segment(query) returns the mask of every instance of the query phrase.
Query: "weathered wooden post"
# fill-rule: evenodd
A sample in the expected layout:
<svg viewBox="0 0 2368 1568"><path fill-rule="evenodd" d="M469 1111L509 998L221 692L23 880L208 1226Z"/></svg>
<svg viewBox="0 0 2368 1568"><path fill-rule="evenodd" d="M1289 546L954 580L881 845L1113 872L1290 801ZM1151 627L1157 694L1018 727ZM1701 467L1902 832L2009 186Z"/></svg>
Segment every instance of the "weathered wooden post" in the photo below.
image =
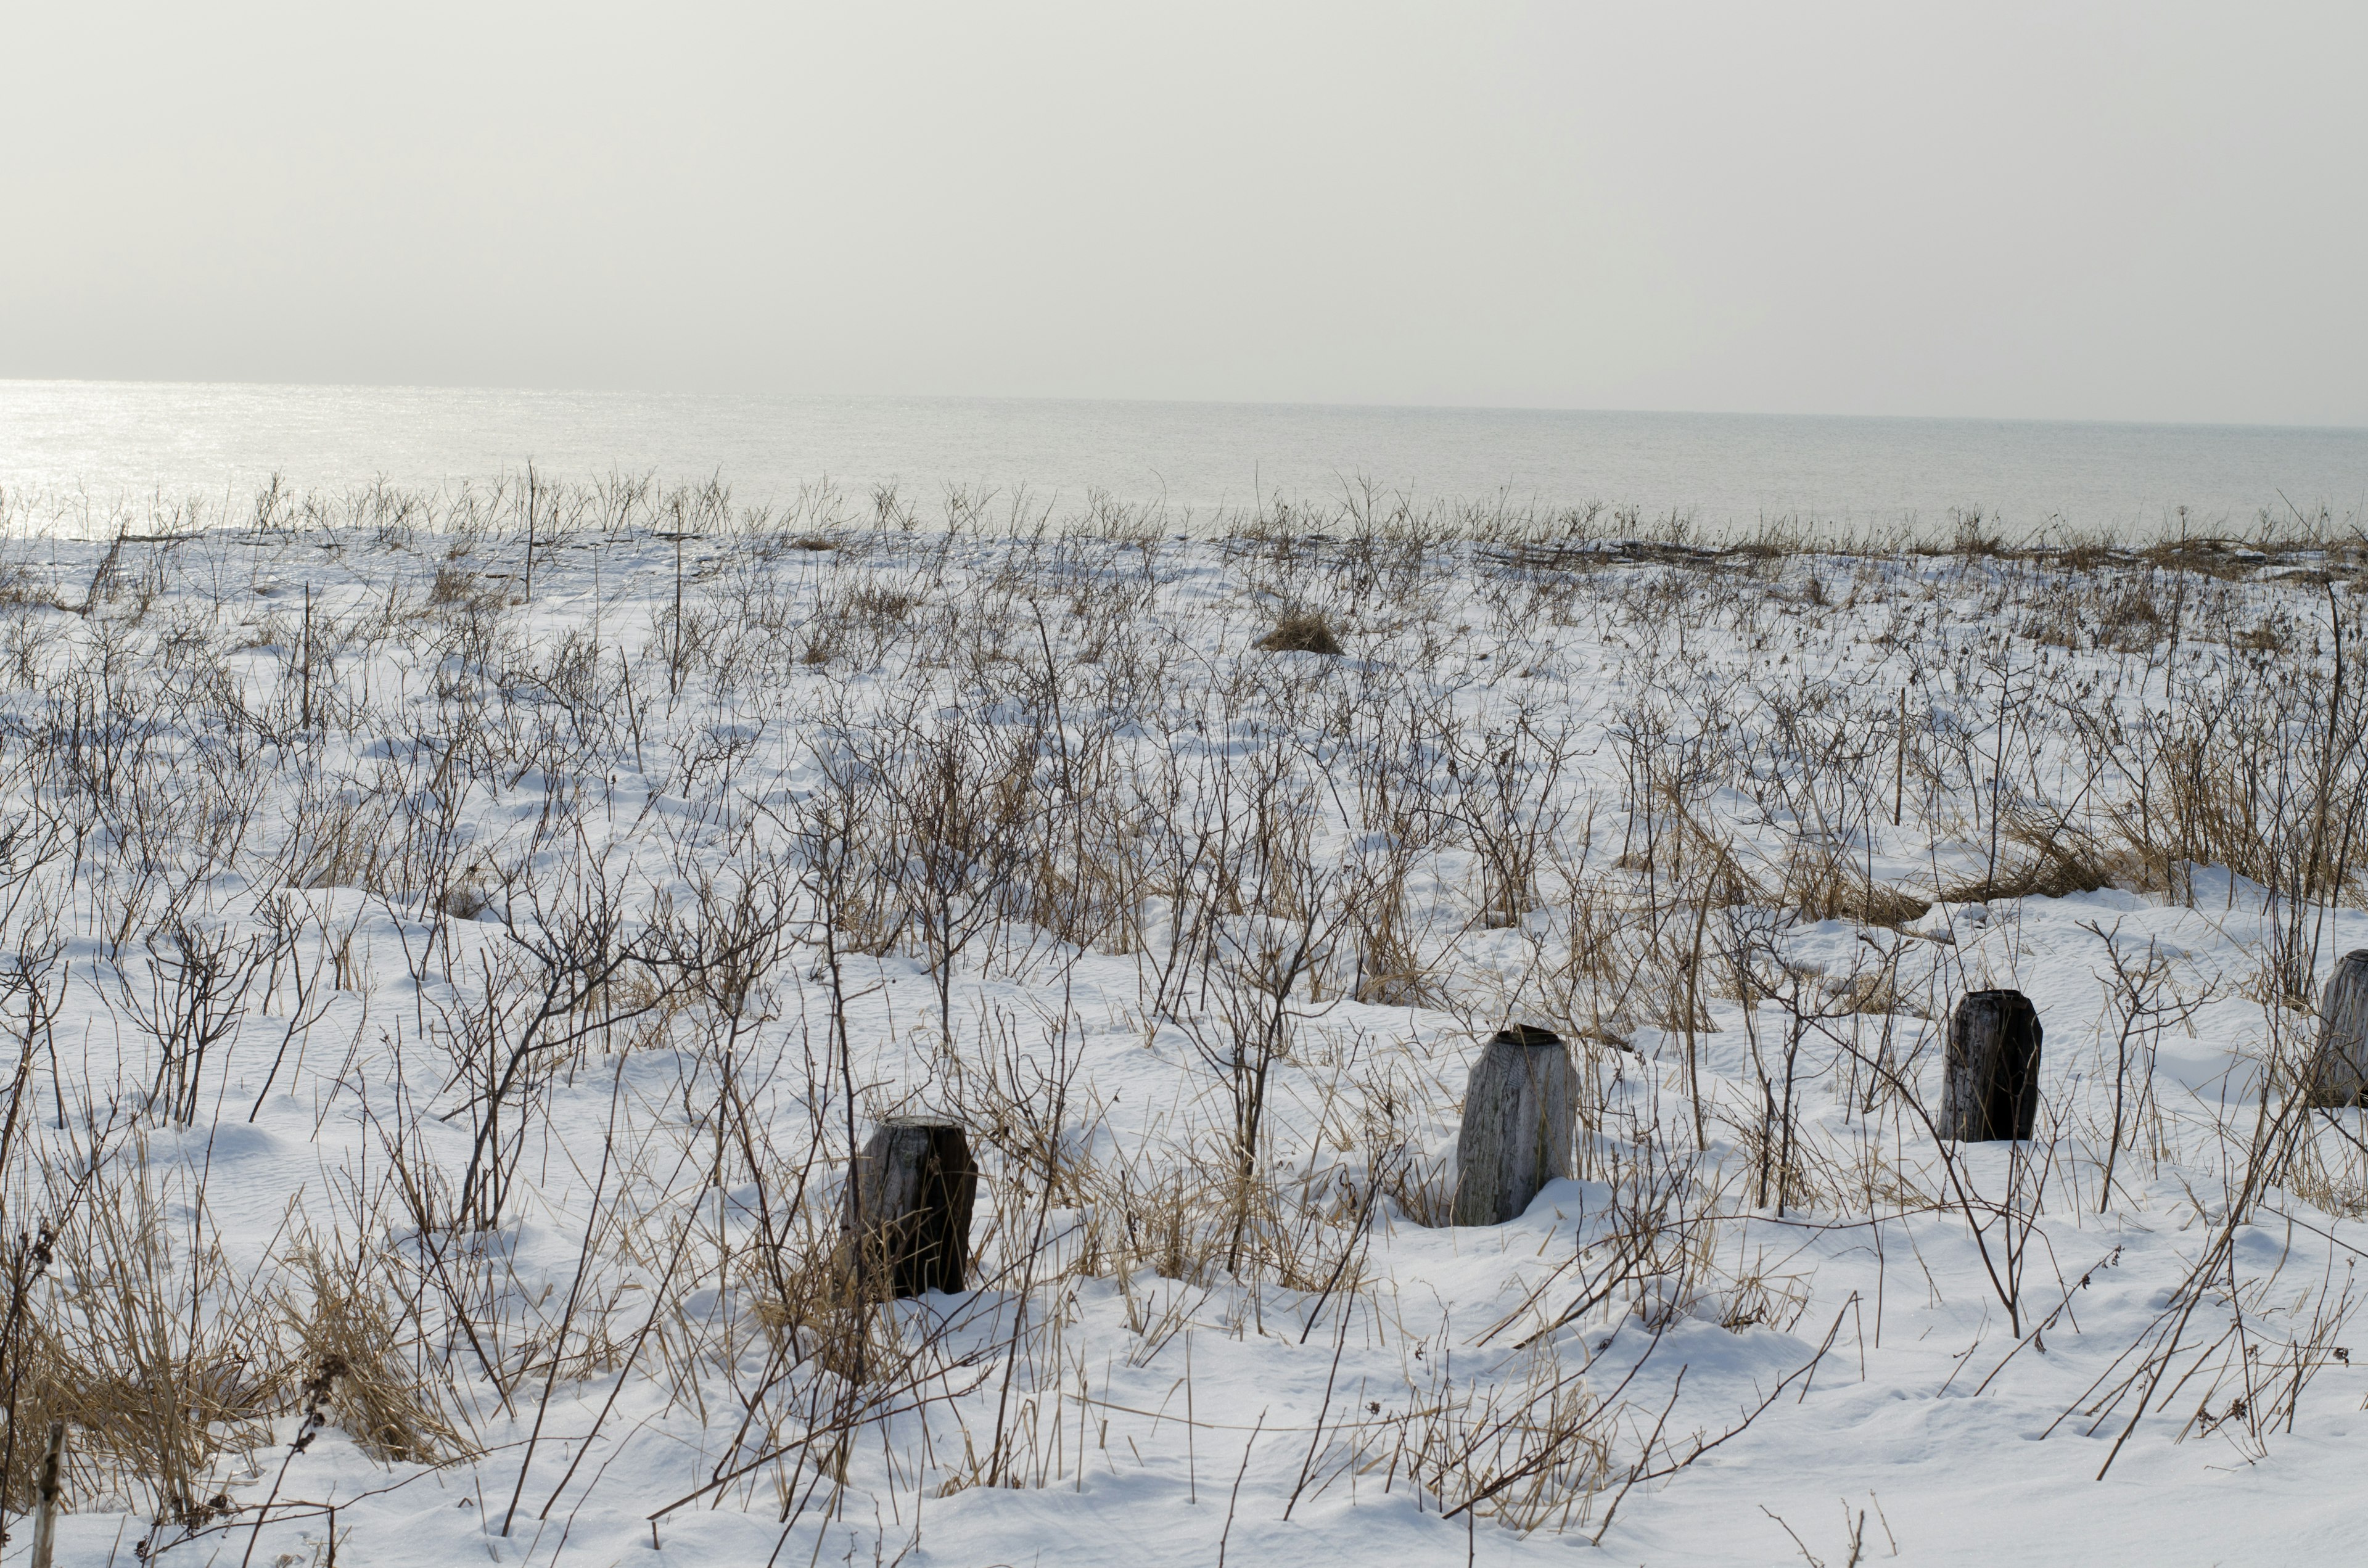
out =
<svg viewBox="0 0 2368 1568"><path fill-rule="evenodd" d="M962 1127L949 1123L899 1119L880 1124L855 1160L848 1187L846 1223L857 1279L872 1293L899 1299L930 1290L962 1290L978 1176Z"/></svg>
<svg viewBox="0 0 2368 1568"><path fill-rule="evenodd" d="M63 1419L54 1419L49 1423L46 1449L40 1476L34 1533L30 1550L30 1568L52 1568L56 1522L62 1494L61 1471L65 1449L66 1426Z"/></svg>
<svg viewBox="0 0 2368 1568"><path fill-rule="evenodd" d="M2019 990L1998 989L1968 993L1960 1000L1951 1018L1946 1046L1942 1113L1939 1131L1944 1139L1964 1142L2028 1140L2032 1136L2038 1102L2043 1029L2033 1004Z"/></svg>
<svg viewBox="0 0 2368 1568"><path fill-rule="evenodd" d="M2313 1058L2307 1101L2314 1106L2342 1107L2368 1103L2368 949L2356 949L2339 959L2322 991L2319 1040Z"/></svg>
<svg viewBox="0 0 2368 1568"><path fill-rule="evenodd" d="M1577 1074L1568 1051L1560 1037L1541 1028L1519 1025L1498 1031L1485 1046L1469 1076L1457 1146L1458 1171L1450 1220L1455 1225L1495 1225L1520 1217L1545 1182L1569 1176L1576 1119Z"/></svg>

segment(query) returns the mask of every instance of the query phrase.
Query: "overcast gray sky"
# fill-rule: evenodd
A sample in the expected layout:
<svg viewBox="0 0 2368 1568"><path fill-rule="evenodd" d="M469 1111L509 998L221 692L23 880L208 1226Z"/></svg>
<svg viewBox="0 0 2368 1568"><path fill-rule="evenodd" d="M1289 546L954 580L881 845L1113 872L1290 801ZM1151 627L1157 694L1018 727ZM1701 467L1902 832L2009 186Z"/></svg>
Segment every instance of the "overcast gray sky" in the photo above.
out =
<svg viewBox="0 0 2368 1568"><path fill-rule="evenodd" d="M2362 110L2368 5L1764 5L1018 4L275 6L226 4L15 4L0 21L0 375L1977 415L2368 425L2368 139Z"/></svg>

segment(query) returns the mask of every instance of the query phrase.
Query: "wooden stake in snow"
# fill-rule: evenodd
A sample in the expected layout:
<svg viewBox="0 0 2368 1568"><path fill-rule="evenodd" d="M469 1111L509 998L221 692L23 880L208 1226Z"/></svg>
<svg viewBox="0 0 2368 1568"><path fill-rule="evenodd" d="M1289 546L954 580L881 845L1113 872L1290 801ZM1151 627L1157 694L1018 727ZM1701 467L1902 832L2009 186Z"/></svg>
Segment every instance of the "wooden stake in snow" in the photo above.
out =
<svg viewBox="0 0 2368 1568"><path fill-rule="evenodd" d="M1520 1025L1499 1031L1487 1042L1469 1076L1457 1146L1458 1170L1451 1218L1456 1225L1494 1225L1520 1217L1545 1182L1569 1176L1576 1119L1577 1073L1565 1042L1550 1030Z"/></svg>
<svg viewBox="0 0 2368 1568"><path fill-rule="evenodd" d="M848 1189L847 1221L858 1278L873 1292L899 1299L929 1290L962 1290L976 1187L976 1172L962 1129L952 1124L901 1119L878 1126L853 1165Z"/></svg>
<svg viewBox="0 0 2368 1568"><path fill-rule="evenodd" d="M33 1539L30 1551L31 1568L51 1568L53 1559L55 1528L62 1490L61 1472L65 1443L66 1426L63 1420L53 1420L49 1424L46 1450L40 1473Z"/></svg>
<svg viewBox="0 0 2368 1568"><path fill-rule="evenodd" d="M1939 1131L1942 1138L1963 1142L2028 1140L2032 1136L2038 1100L2043 1029L2033 1004L2019 990L2000 989L1971 992L1960 1000L1951 1020L1946 1045L1943 1103Z"/></svg>
<svg viewBox="0 0 2368 1568"><path fill-rule="evenodd" d="M2309 1092L2310 1104L2327 1107L2351 1106L2368 1102L2368 949L2356 949L2340 958L2323 989L2320 1011L2321 1027Z"/></svg>

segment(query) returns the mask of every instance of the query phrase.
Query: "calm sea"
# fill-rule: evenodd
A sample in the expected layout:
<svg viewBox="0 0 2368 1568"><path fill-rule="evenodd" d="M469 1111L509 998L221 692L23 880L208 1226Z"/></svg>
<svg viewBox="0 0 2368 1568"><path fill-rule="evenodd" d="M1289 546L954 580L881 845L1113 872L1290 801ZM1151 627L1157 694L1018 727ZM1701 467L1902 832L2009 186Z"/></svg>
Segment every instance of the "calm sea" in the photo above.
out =
<svg viewBox="0 0 2368 1568"><path fill-rule="evenodd" d="M379 479L424 487L524 470L579 480L646 471L665 481L721 477L743 504L782 500L825 478L859 494L891 481L928 516L950 484L1076 506L1097 491L1127 502L1165 502L1178 521L1282 497L1318 502L1366 485L1434 500L1634 508L1648 522L1678 516L1718 532L1780 518L1844 528L1947 529L1957 511L1977 508L2018 537L2056 527L2141 537L2167 528L2235 528L2324 510L2339 526L2368 521L2368 431L2351 429L1436 408L956 399L768 397L358 387L0 381L0 488L51 497L85 495L97 508L154 496L240 498L278 472L297 487L341 488Z"/></svg>

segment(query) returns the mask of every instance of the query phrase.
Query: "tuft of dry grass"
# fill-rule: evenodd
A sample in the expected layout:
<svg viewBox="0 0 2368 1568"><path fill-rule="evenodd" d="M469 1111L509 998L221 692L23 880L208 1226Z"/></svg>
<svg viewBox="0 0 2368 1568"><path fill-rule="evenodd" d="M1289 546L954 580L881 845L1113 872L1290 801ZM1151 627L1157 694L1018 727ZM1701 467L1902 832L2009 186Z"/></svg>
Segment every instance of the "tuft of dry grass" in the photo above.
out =
<svg viewBox="0 0 2368 1568"><path fill-rule="evenodd" d="M1254 645L1263 651L1338 655L1345 652L1327 618L1320 611L1304 608L1286 609L1271 631Z"/></svg>
<svg viewBox="0 0 2368 1568"><path fill-rule="evenodd" d="M310 1301L283 1306L285 1321L317 1386L325 1391L325 1410L365 1452L387 1463L442 1464L473 1451L437 1397L438 1380L431 1369L442 1359L404 1332L405 1312L376 1277L381 1272L330 1260L317 1249L305 1249L295 1260L305 1279Z"/></svg>
<svg viewBox="0 0 2368 1568"><path fill-rule="evenodd" d="M1843 853L1796 852L1786 863L1781 892L1782 901L1809 921L1841 919L1865 926L1896 927L1922 917L1932 907L1931 900L1873 881Z"/></svg>

